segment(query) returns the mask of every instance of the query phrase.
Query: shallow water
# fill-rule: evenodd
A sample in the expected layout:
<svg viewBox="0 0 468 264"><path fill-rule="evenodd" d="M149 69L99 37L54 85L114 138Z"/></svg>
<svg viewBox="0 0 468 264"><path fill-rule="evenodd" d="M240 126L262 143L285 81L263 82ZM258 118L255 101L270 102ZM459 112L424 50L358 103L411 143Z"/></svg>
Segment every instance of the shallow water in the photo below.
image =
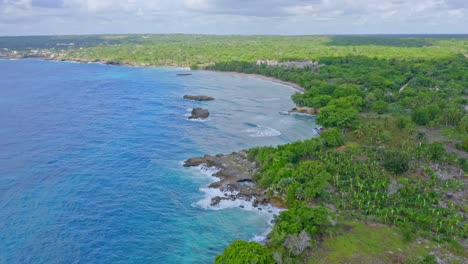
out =
<svg viewBox="0 0 468 264"><path fill-rule="evenodd" d="M310 117L281 115L277 112L291 109L293 105L289 98L293 91L285 86L249 77L202 71L196 71L192 76L176 77L176 73L184 71L176 68L139 68L32 60L0 60L0 242L0 263L209 263L234 239L251 239L263 233L268 227L268 217L260 213L236 208L212 211L202 204L206 194L202 191L212 179L198 170L182 168L181 163L185 159L206 153L224 153L260 145L276 145L314 136L314 120ZM196 105L210 109L211 115L206 121L187 121L188 111ZM181 99L184 94L205 94L217 98L211 102L192 102Z"/></svg>

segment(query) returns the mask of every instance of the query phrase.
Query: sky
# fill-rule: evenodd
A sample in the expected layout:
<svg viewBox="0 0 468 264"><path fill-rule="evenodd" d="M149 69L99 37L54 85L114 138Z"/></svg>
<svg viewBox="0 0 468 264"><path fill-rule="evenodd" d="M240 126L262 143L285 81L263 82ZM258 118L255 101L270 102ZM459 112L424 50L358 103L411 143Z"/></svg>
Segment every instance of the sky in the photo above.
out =
<svg viewBox="0 0 468 264"><path fill-rule="evenodd" d="M468 33L468 0L0 0L0 35L54 35L99 34L151 33L241 34L264 34L297 35L320 34L435 34Z"/></svg>

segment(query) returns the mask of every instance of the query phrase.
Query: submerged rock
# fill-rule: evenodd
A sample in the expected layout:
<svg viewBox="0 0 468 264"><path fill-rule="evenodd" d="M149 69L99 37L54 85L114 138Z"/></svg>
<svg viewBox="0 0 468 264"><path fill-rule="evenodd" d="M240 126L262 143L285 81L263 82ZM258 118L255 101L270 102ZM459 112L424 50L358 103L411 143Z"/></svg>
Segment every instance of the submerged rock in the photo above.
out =
<svg viewBox="0 0 468 264"><path fill-rule="evenodd" d="M214 206L220 205L218 204L224 199L218 196L217 196L213 198L212 197L211 204L209 205Z"/></svg>
<svg viewBox="0 0 468 264"><path fill-rule="evenodd" d="M214 98L209 96L201 95L184 95L183 98L188 100L199 101L210 101L214 100Z"/></svg>
<svg viewBox="0 0 468 264"><path fill-rule="evenodd" d="M209 117L209 111L206 109L201 108L197 107L199 108L194 108L191 113L191 117L190 115L189 119L204 119Z"/></svg>

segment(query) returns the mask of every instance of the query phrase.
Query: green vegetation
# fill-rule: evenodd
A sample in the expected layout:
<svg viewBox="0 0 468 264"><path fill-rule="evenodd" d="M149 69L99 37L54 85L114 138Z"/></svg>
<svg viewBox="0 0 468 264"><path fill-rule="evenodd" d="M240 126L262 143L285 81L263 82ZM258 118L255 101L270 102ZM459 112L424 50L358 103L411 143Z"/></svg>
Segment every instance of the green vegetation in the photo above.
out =
<svg viewBox="0 0 468 264"><path fill-rule="evenodd" d="M263 246L255 242L238 241L234 241L229 247L225 249L224 253L216 258L215 263L218 264L242 264L246 263L253 264L268 264L274 261L271 253Z"/></svg>
<svg viewBox="0 0 468 264"><path fill-rule="evenodd" d="M397 262L404 262L405 255L424 256L424 257L406 260L406 263L416 262L417 260L421 260L429 254L430 248L434 246L434 242L424 241L421 244L415 241L409 242L403 241L403 237L397 229L382 225L368 225L357 222L344 223L340 233L324 241L322 245L314 250L310 259L309 263L331 263L329 264L351 263L362 264L360 263Z"/></svg>
<svg viewBox="0 0 468 264"><path fill-rule="evenodd" d="M223 62L254 62L259 59L269 59L282 61L312 59L310 60L321 60L326 57L333 57L362 56L371 58L390 59L394 58L419 59L437 59L451 57L455 55L468 52L468 38L464 36L432 36L424 37L398 36L394 37L388 36L359 37L345 36L334 37L324 36L218 36L196 35L131 35L127 36L101 36L101 43L94 39L90 39L89 48L68 50L66 57L70 59L99 60L115 61L122 63L137 63L151 65L168 65L189 66L200 68ZM2 46L0 37L0 49ZM379 46L374 44L378 42Z"/></svg>
<svg viewBox="0 0 468 264"><path fill-rule="evenodd" d="M132 35L128 36L98 36L99 40L89 38L85 49L70 49L62 53L60 58L87 60L97 60L146 65L174 65L217 70L260 74L299 84L306 90L291 97L296 104L321 109L315 121L326 128L320 137L276 147L254 148L248 151L249 159L258 163L259 171L253 179L276 200L289 207L277 219L266 245L236 240L216 259L217 263L436 263L434 254L450 263L467 263L468 213L466 185L468 168L468 118L465 108L468 103L468 36L289 36ZM304 66L274 66L256 62L261 59L276 60L280 62L309 62ZM0 49L6 39L0 37Z"/></svg>
<svg viewBox="0 0 468 264"><path fill-rule="evenodd" d="M411 117L411 125L448 126L457 127L463 130L466 124L462 122L465 113L464 106L467 102L465 95L468 84L468 66L467 59L462 56L456 56L450 58L434 60L381 59L362 57L327 57L320 59L321 66L314 66L301 69L273 67L253 63L239 62L224 63L213 65L211 69L227 71L238 71L262 74L283 80L297 83L306 89L305 94L297 94L293 96L294 102L300 106L307 106L322 109L316 120L325 127L354 128L360 112L371 112L377 114L391 114L403 117Z"/></svg>
<svg viewBox="0 0 468 264"><path fill-rule="evenodd" d="M321 109L315 121L328 129L318 138L276 147L253 148L249 152L249 158L259 164L261 169L255 178L260 185L285 202L289 209L280 216L266 246L272 253L277 263L315 262L316 252L321 248L326 263L365 262L435 263L435 258L428 254L441 254L432 246L431 250L409 250L390 257L382 247L357 243L353 251L360 251L360 255L347 255L340 244L350 242L352 235L345 232L340 241L335 238L340 232L341 219L374 223L394 227L399 230L394 240L378 242L383 246L388 242L396 244L412 243L416 239L422 238L433 243L450 243L458 245L467 239L468 226L466 216L466 194L464 187L467 179L462 171L466 169L466 154L452 151L451 144L463 151L467 142L465 109L468 83L468 60L460 54L443 58L403 57L386 58L382 56L330 56L319 58L319 64L303 67L274 67L263 64L237 61L218 63L208 68L216 70L261 74L300 84L306 91L302 94L294 94L293 99L296 104ZM466 243L455 255L461 256L461 264L465 259ZM451 139L445 138L439 131L451 130ZM460 260L457 256L444 256L455 263ZM336 248L330 248L330 241L336 242Z"/></svg>

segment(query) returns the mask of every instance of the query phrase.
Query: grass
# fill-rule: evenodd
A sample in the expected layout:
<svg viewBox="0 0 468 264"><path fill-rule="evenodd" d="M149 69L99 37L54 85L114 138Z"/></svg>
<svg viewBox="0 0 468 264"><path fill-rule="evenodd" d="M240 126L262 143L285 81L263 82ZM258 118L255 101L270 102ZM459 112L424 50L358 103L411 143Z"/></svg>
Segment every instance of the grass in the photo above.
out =
<svg viewBox="0 0 468 264"><path fill-rule="evenodd" d="M466 134L462 132L458 129L453 127L444 127L441 132L441 135L451 140L460 141L464 140L464 139L466 136Z"/></svg>
<svg viewBox="0 0 468 264"><path fill-rule="evenodd" d="M411 241L413 242L404 242L403 237L397 228L380 225L369 225L358 222L350 222L346 224L345 232L334 237L328 238L316 249L309 255L308 259L310 264L323 263L393 263L401 263L408 257L414 258L427 256L433 246L431 242Z"/></svg>

